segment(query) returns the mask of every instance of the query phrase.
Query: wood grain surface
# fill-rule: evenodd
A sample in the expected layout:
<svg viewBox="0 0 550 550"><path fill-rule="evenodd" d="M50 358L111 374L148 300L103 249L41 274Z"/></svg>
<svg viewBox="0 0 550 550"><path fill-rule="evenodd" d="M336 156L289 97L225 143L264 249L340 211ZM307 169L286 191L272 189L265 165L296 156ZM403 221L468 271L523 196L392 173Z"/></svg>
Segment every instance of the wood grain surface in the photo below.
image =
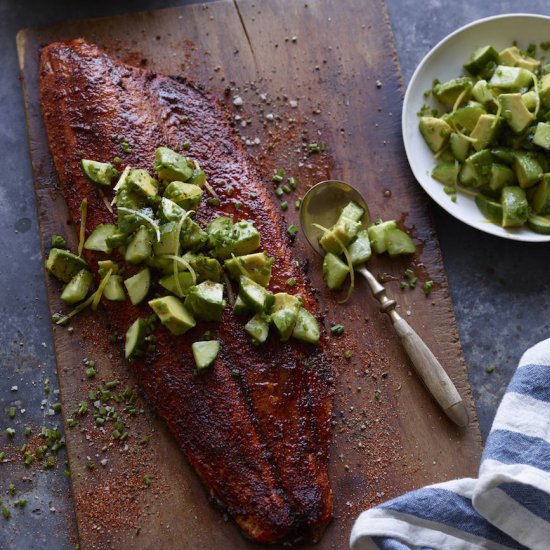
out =
<svg viewBox="0 0 550 550"><path fill-rule="evenodd" d="M472 422L467 429L457 429L436 406L414 373L388 318L380 314L365 282L359 282L351 302L343 306L323 287L319 260L298 235L296 257L309 260L308 272L324 310L327 330L333 321L345 325L344 335L331 337L330 350L337 374L331 471L335 503L334 518L318 548L346 548L351 526L359 511L415 487L456 477L477 475L481 441L435 231L425 196L410 173L401 142L400 119L403 89L383 2L262 0L214 2L98 20L67 22L20 32L17 38L43 250L47 250L52 233L67 234L75 246L76 231L67 224L67 210L58 188L38 103L38 50L43 43L82 36L99 44L123 60L166 74L183 75L226 102L238 117L237 127L251 142L257 137L262 145L249 149L260 161L266 184L272 186L269 174L274 167L284 166L288 173L300 173L300 192L327 176L352 182L365 194L372 218L395 218L410 231L419 245L417 258L399 260L375 257L369 266L375 274L383 274L389 294L399 300L400 312L433 350L465 399ZM140 400L137 417L129 419L130 435L126 444L116 444L86 416L66 434L82 548L243 548L257 546L244 540L234 525L210 502L206 491L172 441L163 425ZM117 345L92 346L98 335L109 336L108 320L100 314L83 314L73 322L74 334L59 326L53 330L65 420L73 415L79 404L99 382L116 379L135 387ZM326 154L300 161L288 151L300 148L305 140L327 143ZM399 290L404 270L411 265L420 282L415 290ZM57 282L46 278L52 312L62 309ZM97 361L98 380L86 379L82 361L87 357ZM436 286L428 298L421 291L421 281L433 279ZM231 105L235 93L246 101L240 109ZM297 213L291 206L287 222L297 222ZM152 435L149 445L140 444L143 435ZM272 123L260 115L271 113L277 115ZM153 480L149 488L142 482L145 474ZM97 465L92 472L85 466L89 459ZM345 350L353 352L349 361L342 356ZM251 120L245 129L241 120Z"/></svg>

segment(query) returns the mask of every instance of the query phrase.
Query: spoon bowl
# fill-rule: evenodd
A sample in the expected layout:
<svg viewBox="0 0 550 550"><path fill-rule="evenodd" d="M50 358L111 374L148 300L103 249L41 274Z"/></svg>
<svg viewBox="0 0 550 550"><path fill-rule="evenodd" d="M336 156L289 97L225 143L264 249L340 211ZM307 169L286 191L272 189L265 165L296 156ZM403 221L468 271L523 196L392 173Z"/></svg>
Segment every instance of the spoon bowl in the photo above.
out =
<svg viewBox="0 0 550 550"><path fill-rule="evenodd" d="M360 193L352 186L345 182L337 180L325 180L310 188L304 196L300 208L300 222L303 233L311 246L319 254L324 256L325 253L318 241L323 235L323 231L313 224L317 224L327 228L332 227L336 222L342 209L348 204L353 201L363 208L365 212L361 221L364 229L369 225L370 218L367 204Z"/></svg>

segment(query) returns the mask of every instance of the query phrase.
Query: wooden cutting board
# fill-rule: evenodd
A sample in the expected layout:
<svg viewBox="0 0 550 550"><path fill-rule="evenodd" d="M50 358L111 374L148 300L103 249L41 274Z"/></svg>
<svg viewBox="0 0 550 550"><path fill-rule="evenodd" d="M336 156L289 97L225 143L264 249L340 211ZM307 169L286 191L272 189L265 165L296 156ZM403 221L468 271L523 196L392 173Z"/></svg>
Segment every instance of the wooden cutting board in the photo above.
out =
<svg viewBox="0 0 550 550"><path fill-rule="evenodd" d="M382 317L365 284L359 283L351 302L343 307L322 285L319 261L298 236L296 256L309 259L309 275L317 288L327 321L345 324L344 336L330 338L337 376L333 424L334 436L330 468L335 501L334 518L318 548L346 548L351 526L360 510L416 487L457 477L476 475L481 441L437 239L426 198L409 171L401 140L400 118L403 89L391 32L383 2L264 0L241 0L201 4L111 18L62 23L19 32L17 40L25 99L31 153L43 247L47 250L52 233L67 234L74 246L76 241L57 182L40 113L38 94L38 50L43 43L82 36L95 41L126 61L168 74L183 74L229 104L234 113L243 113L235 124L250 141L275 144L262 164L266 185L271 185L269 173L277 165L302 173L299 191L290 198L289 223L298 220L293 201L319 178L329 176L354 182L367 197L372 217L395 218L411 231L419 245L416 260L372 259L372 271L384 275L389 293L397 297L403 314L441 360L467 404L472 424L460 431L443 416L414 374L388 319ZM77 427L65 429L82 548L253 548L215 506L163 426L139 399L136 416L128 419L128 441L119 443L95 426L89 414L79 418ZM108 318L84 313L74 321L72 334L65 328L53 328L65 420L74 416L78 406L100 382L116 379L123 385L136 386L122 361L119 344L107 344ZM326 153L309 157L301 167L282 152L300 146L301 140L327 143ZM399 290L404 270L411 265L420 282L415 290ZM62 309L57 282L46 278L52 312ZM98 376L89 381L82 362L87 357L96 361ZM430 278L436 285L429 297L424 296L420 284ZM246 102L238 109L230 104L238 93ZM143 435L152 435L148 445L141 443ZM354 352L349 360L342 358L345 350ZM86 466L88 459L95 463L92 471ZM143 481L146 475L153 481L148 487ZM273 112L275 121L262 117ZM92 345L99 338L105 346ZM260 146L250 150L259 156Z"/></svg>

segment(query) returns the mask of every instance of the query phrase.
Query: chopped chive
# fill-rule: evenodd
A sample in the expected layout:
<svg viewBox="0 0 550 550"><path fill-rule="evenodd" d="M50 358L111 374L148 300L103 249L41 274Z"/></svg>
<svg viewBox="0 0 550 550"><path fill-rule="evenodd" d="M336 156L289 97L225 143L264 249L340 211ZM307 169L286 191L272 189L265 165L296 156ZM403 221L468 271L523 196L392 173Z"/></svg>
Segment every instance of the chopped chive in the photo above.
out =
<svg viewBox="0 0 550 550"><path fill-rule="evenodd" d="M1 451L0 454L0 461L3 461L5 458L5 452Z"/></svg>
<svg viewBox="0 0 550 550"><path fill-rule="evenodd" d="M112 390L110 389L115 389L119 384L120 383L117 379L113 381L108 382L104 385L106 385L107 389Z"/></svg>
<svg viewBox="0 0 550 550"><path fill-rule="evenodd" d="M88 405L86 402L82 402L79 404L79 408L77 412L77 415L81 416L85 414L88 410Z"/></svg>
<svg viewBox="0 0 550 550"><path fill-rule="evenodd" d="M189 142L185 142L182 144L182 148L186 150L190 149L191 147L191 143Z"/></svg>
<svg viewBox="0 0 550 550"><path fill-rule="evenodd" d="M35 455L29 452L26 452L24 456L24 463L27 467L33 464L36 458Z"/></svg>
<svg viewBox="0 0 550 550"><path fill-rule="evenodd" d="M89 470L93 470L95 469L95 465L93 461L91 460L87 460L86 465Z"/></svg>
<svg viewBox="0 0 550 550"><path fill-rule="evenodd" d="M13 419L15 417L16 411L15 407L10 407L9 410L9 418Z"/></svg>
<svg viewBox="0 0 550 550"><path fill-rule="evenodd" d="M87 377L88 378L90 379L95 377L96 376L96 372L94 368L92 367L88 367L85 372Z"/></svg>
<svg viewBox="0 0 550 550"><path fill-rule="evenodd" d="M67 244L65 238L60 235L53 235L51 238L51 246L55 248L67 248Z"/></svg>
<svg viewBox="0 0 550 550"><path fill-rule="evenodd" d="M12 483L10 483L8 487L8 491L11 496L14 496L16 492L15 485Z"/></svg>
<svg viewBox="0 0 550 550"><path fill-rule="evenodd" d="M411 289L415 288L418 281L418 278L416 277L414 277L410 280L409 285Z"/></svg>
<svg viewBox="0 0 550 550"><path fill-rule="evenodd" d="M405 277L410 279L413 275L413 273L412 269L409 268L405 270L404 275Z"/></svg>
<svg viewBox="0 0 550 550"><path fill-rule="evenodd" d="M96 425L99 426L103 426L105 423L105 419L102 417L97 417L96 420Z"/></svg>
<svg viewBox="0 0 550 550"><path fill-rule="evenodd" d="M32 431L31 427L29 426L25 426L24 431L24 436L29 437L31 435Z"/></svg>
<svg viewBox="0 0 550 550"><path fill-rule="evenodd" d="M296 236L299 230L297 226L293 224L287 228L287 233L291 236L293 237Z"/></svg>
<svg viewBox="0 0 550 550"><path fill-rule="evenodd" d="M25 507L28 501L26 500L28 499L19 499L13 503L14 507L18 507L21 508Z"/></svg>
<svg viewBox="0 0 550 550"><path fill-rule="evenodd" d="M288 184L289 184L291 188L295 190L296 189L298 185L298 181L294 177L290 177L288 180Z"/></svg>
<svg viewBox="0 0 550 550"><path fill-rule="evenodd" d="M283 196L284 192L282 188L280 186L276 188L275 191L276 196L280 198L281 197Z"/></svg>
<svg viewBox="0 0 550 550"><path fill-rule="evenodd" d="M52 403L51 408L57 413L61 411L62 407L61 403L59 402L57 402L53 404Z"/></svg>
<svg viewBox="0 0 550 550"><path fill-rule="evenodd" d="M286 194L291 193L292 190L290 186L288 185L284 185L283 187L282 185L282 189Z"/></svg>
<svg viewBox="0 0 550 550"><path fill-rule="evenodd" d="M287 211L288 209L288 203L287 201L283 201L280 205L280 206L283 211Z"/></svg>
<svg viewBox="0 0 550 550"><path fill-rule="evenodd" d="M13 428L9 427L5 430L6 435L10 438L12 438L14 437L16 432L15 431Z"/></svg>
<svg viewBox="0 0 550 550"><path fill-rule="evenodd" d="M9 519L11 517L11 513L9 509L5 506L3 506L2 509L2 514L5 520Z"/></svg>
<svg viewBox="0 0 550 550"><path fill-rule="evenodd" d="M293 276L286 281L286 285L290 287L291 287L295 286L297 281L296 280Z"/></svg>
<svg viewBox="0 0 550 550"><path fill-rule="evenodd" d="M404 281L402 281L401 280L400 285L401 290L404 290L409 287L408 282Z"/></svg>
<svg viewBox="0 0 550 550"><path fill-rule="evenodd" d="M123 441L127 439L129 434L127 433L129 432L124 432L120 437L120 441Z"/></svg>
<svg viewBox="0 0 550 550"><path fill-rule="evenodd" d="M303 199L300 199L296 200L295 205L295 207L298 211L301 208L302 200Z"/></svg>
<svg viewBox="0 0 550 550"><path fill-rule="evenodd" d="M76 426L77 425L77 421L75 419L71 418L70 417L67 421L67 424L69 428L72 428Z"/></svg>
<svg viewBox="0 0 550 550"><path fill-rule="evenodd" d="M427 281L423 284L422 289L425 295L428 296L431 292L433 288L434 284L432 280L428 280L430 281Z"/></svg>
<svg viewBox="0 0 550 550"><path fill-rule="evenodd" d="M108 335L108 339L109 343L114 344L117 342L117 336L113 334L109 334L111 335Z"/></svg>
<svg viewBox="0 0 550 550"><path fill-rule="evenodd" d="M275 175L273 175L272 180L273 182L280 183L282 180L283 182L284 173L284 169L279 169Z"/></svg>
<svg viewBox="0 0 550 550"><path fill-rule="evenodd" d="M150 476L146 475L144 475L143 481L144 479L144 484L148 487L152 484L152 480Z"/></svg>
<svg viewBox="0 0 550 550"><path fill-rule="evenodd" d="M348 350L347 349L344 353L344 355L345 359L349 360L351 358L352 354L352 352Z"/></svg>
<svg viewBox="0 0 550 550"><path fill-rule="evenodd" d="M491 364L486 368L486 372L488 373L492 373L495 369L494 365L492 364Z"/></svg>
<svg viewBox="0 0 550 550"><path fill-rule="evenodd" d="M226 191L227 195L230 196L233 194L234 190L234 188L230 186L229 186Z"/></svg>
<svg viewBox="0 0 550 550"><path fill-rule="evenodd" d="M112 437L115 439L120 439L121 435L120 431L118 429L114 429L112 433Z"/></svg>
<svg viewBox="0 0 550 550"><path fill-rule="evenodd" d="M235 209L239 210L240 209L241 209L243 205L242 202L238 201L237 200L234 204Z"/></svg>
<svg viewBox="0 0 550 550"><path fill-rule="evenodd" d="M49 378L46 378L44 381L44 392L47 394L51 393L50 392L50 383Z"/></svg>
<svg viewBox="0 0 550 550"><path fill-rule="evenodd" d="M206 201L208 205L218 207L216 206L220 206L221 202L219 198L214 197L210 197Z"/></svg>
<svg viewBox="0 0 550 550"><path fill-rule="evenodd" d="M141 443L145 445L147 445L148 444L150 440L150 436L146 435L142 437Z"/></svg>
<svg viewBox="0 0 550 550"><path fill-rule="evenodd" d="M335 324L331 326L331 333L337 335L341 335L344 331L344 326L341 324Z"/></svg>
<svg viewBox="0 0 550 550"><path fill-rule="evenodd" d="M113 163L116 164L121 164L122 161L120 157L119 156L115 156L113 159Z"/></svg>

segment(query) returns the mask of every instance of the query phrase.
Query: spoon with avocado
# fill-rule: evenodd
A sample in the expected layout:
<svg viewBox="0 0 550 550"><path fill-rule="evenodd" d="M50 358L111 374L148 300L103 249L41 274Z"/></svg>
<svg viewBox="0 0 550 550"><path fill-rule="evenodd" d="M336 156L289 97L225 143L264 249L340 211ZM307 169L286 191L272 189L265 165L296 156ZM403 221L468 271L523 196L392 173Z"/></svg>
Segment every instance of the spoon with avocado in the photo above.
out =
<svg viewBox="0 0 550 550"><path fill-rule="evenodd" d="M340 288L349 275L353 281L354 273L358 273L366 279L373 294L380 303L380 309L389 316L416 371L429 391L448 417L459 426L464 427L469 421L466 407L453 383L440 363L420 337L396 311L397 302L387 297L385 288L366 267L365 263L371 256L372 251L379 253L388 252L391 256L414 253L416 247L409 235L399 229L393 220L370 224L367 204L359 192L349 184L341 181L329 180L319 183L310 189L303 198L300 211L300 221L303 232L313 249L324 257L323 274L328 287L332 289Z"/></svg>

